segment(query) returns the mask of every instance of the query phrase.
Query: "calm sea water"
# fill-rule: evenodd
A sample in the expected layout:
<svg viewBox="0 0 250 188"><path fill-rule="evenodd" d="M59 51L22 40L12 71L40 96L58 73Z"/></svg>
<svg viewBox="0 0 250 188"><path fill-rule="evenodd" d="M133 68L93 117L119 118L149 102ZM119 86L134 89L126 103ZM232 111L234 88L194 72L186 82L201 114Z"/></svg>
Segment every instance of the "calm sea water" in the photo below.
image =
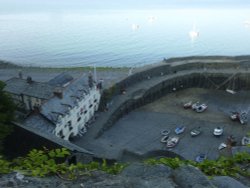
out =
<svg viewBox="0 0 250 188"><path fill-rule="evenodd" d="M24 65L41 66L61 67L68 66L113 66L117 67L130 66L140 66L157 62L165 58L195 55L237 55L250 54L250 10L246 9L211 10L207 9L179 9L167 10L124 10L120 11L110 10L86 11L80 12L32 13L0 14L0 59L11 61L15 63ZM191 38L188 33L194 28L199 32L199 36Z"/></svg>

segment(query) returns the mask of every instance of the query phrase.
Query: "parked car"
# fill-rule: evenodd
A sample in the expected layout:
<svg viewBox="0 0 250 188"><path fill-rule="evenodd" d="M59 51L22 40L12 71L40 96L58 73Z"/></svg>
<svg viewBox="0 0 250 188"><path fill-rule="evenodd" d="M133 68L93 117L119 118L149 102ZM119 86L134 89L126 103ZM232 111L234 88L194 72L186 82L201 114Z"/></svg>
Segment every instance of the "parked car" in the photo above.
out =
<svg viewBox="0 0 250 188"><path fill-rule="evenodd" d="M218 127L214 128L213 134L215 135L213 136L221 136L222 135L224 130L223 129L222 127Z"/></svg>

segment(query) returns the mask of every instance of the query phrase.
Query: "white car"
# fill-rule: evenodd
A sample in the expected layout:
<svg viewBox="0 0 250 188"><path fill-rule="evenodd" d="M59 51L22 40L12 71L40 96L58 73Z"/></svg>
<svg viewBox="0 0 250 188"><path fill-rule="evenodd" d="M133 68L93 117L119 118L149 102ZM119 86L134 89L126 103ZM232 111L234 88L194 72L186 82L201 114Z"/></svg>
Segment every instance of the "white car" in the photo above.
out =
<svg viewBox="0 0 250 188"><path fill-rule="evenodd" d="M223 128L221 127L216 127L214 130L213 134L215 135L213 136L221 136L223 133Z"/></svg>

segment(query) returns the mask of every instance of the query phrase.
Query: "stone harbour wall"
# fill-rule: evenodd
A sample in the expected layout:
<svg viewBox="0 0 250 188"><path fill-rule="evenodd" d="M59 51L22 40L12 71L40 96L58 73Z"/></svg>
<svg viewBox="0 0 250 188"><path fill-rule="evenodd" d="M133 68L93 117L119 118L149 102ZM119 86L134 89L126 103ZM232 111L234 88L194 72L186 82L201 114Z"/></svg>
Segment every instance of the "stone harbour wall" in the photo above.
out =
<svg viewBox="0 0 250 188"><path fill-rule="evenodd" d="M101 136L103 132L111 128L118 119L135 109L152 102L170 93L193 87L211 89L215 89L224 90L228 89L235 90L250 90L250 71L247 70L250 66L250 60L249 56L245 56L240 58L241 57L228 58L224 57L220 59L212 58L211 63L207 58L197 59L191 57L192 61L183 58L181 63L177 57L177 61L172 60L174 59L167 60L153 67L137 72L118 83L117 82L113 88L112 98L121 95L121 90L126 90L127 100L120 100L120 103L116 106L114 108L106 122L103 122L103 126L96 137ZM151 82L151 86L147 85L147 80ZM106 101L100 101L103 103L108 103L107 99ZM129 93L131 87L134 90ZM145 84L148 87L145 89Z"/></svg>

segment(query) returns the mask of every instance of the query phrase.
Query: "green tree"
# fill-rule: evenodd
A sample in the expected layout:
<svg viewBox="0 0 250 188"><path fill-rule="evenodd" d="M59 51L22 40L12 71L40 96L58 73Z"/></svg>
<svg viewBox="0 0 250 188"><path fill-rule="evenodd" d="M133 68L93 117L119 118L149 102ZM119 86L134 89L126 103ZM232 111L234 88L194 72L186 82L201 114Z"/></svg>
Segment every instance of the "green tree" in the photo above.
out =
<svg viewBox="0 0 250 188"><path fill-rule="evenodd" d="M2 150L3 144L3 140L7 135L11 133L12 127L10 123L14 118L15 105L14 104L11 98L8 94L3 91L3 89L5 85L4 83L0 81L0 151Z"/></svg>

